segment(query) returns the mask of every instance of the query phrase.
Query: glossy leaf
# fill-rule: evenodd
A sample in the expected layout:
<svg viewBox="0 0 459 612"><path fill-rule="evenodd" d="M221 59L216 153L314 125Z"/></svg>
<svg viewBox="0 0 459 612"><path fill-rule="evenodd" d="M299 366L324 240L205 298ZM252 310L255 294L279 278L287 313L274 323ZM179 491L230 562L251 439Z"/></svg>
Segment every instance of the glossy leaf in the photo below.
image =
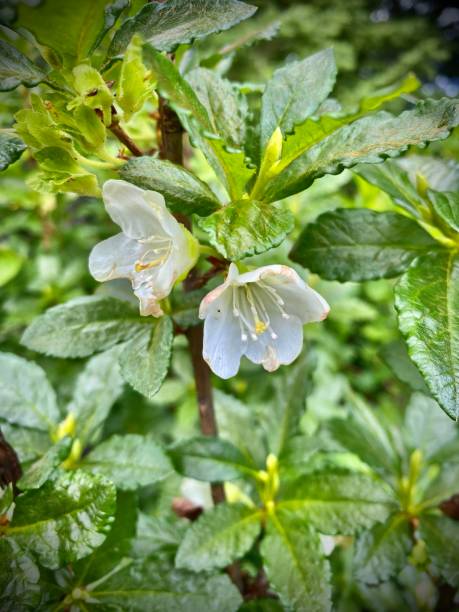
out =
<svg viewBox="0 0 459 612"><path fill-rule="evenodd" d="M279 595L284 606L299 612L325 612L331 610L330 565L324 555L319 535L305 523L294 521L286 517L279 517L275 515L269 519L267 533L261 545L261 553L263 558L265 570L270 584Z"/></svg>
<svg viewBox="0 0 459 612"><path fill-rule="evenodd" d="M0 418L4 419L10 423L43 431L50 432L60 419L60 414L57 406L55 393L48 381L45 373L38 365L23 358L9 353L0 353Z"/></svg>
<svg viewBox="0 0 459 612"><path fill-rule="evenodd" d="M34 87L46 78L46 73L38 66L32 62L22 53L14 47L0 39L0 91L8 91L13 89L22 84L28 87Z"/></svg>
<svg viewBox="0 0 459 612"><path fill-rule="evenodd" d="M100 474L110 480L119 488L123 490L132 490L142 486L150 485L163 479L172 473L172 467L167 457L163 451L151 438L133 434L115 435L101 443L83 460L82 467L96 474Z"/></svg>
<svg viewBox="0 0 459 612"><path fill-rule="evenodd" d="M428 554L435 568L438 572L451 586L456 587L459 582L459 560L457 554L459 543L459 523L447 517L432 514L423 516L420 525L420 535L426 545Z"/></svg>
<svg viewBox="0 0 459 612"><path fill-rule="evenodd" d="M11 164L17 161L26 148L26 146L23 141L16 137L6 134L0 133L0 171L5 170Z"/></svg>
<svg viewBox="0 0 459 612"><path fill-rule="evenodd" d="M443 193L430 190L428 192L429 198L435 211L444 222L451 228L457 232L459 232L459 192L445 192Z"/></svg>
<svg viewBox="0 0 459 612"><path fill-rule="evenodd" d="M70 438L64 438L55 445L50 447L48 451L38 460L28 468L17 484L18 488L22 491L34 489L39 489L55 472L58 467L67 457L72 446L72 442Z"/></svg>
<svg viewBox="0 0 459 612"><path fill-rule="evenodd" d="M202 216L212 213L220 207L219 201L207 185L190 172L179 166L168 161L150 157L142 157L131 160L123 166L120 172L122 178L143 188L159 192L165 197L167 205L172 211L188 215L195 213Z"/></svg>
<svg viewBox="0 0 459 612"><path fill-rule="evenodd" d="M120 358L121 373L124 378L135 390L149 398L153 397L159 390L168 372L171 354L173 338L173 328L172 321L168 316L164 316L148 329L144 329L129 342L124 348Z"/></svg>
<svg viewBox="0 0 459 612"><path fill-rule="evenodd" d="M420 255L438 247L437 243L414 221L398 214L389 212L379 213L370 210L358 209L340 209L322 214L314 223L306 226L290 253L290 258L328 280L351 281L359 281L394 277L407 270L411 262Z"/></svg>
<svg viewBox="0 0 459 612"><path fill-rule="evenodd" d="M238 504L220 504L213 509L204 513L187 531L178 551L176 559L176 566L196 572L209 570L226 566L236 559L242 557L252 546L261 529L261 516L259 510Z"/></svg>
<svg viewBox="0 0 459 612"><path fill-rule="evenodd" d="M444 251L420 257L401 279L396 287L396 304L400 328L407 342L410 355L424 377L430 390L441 406L450 417L457 420L459 415L459 260L454 251Z"/></svg>
<svg viewBox="0 0 459 612"><path fill-rule="evenodd" d="M198 221L200 227L208 233L210 243L226 258L232 260L242 259L247 256L263 252L279 244L293 228L293 217L289 210L282 202L269 204L252 200L242 200L226 206L209 216Z"/></svg>
<svg viewBox="0 0 459 612"><path fill-rule="evenodd" d="M256 7L237 0L169 0L159 4L151 3L146 5L133 17L127 20L115 35L109 50L109 55L114 56L123 52L135 33L139 34L156 49L163 51L173 50L179 44L188 43L212 33L227 29L241 21L248 18L256 11Z"/></svg>
<svg viewBox="0 0 459 612"><path fill-rule="evenodd" d="M109 348L118 343L126 341L146 326L134 310L128 303L109 297L90 296L78 298L52 308L34 320L24 333L21 342L30 349L46 354L58 357L84 357Z"/></svg>

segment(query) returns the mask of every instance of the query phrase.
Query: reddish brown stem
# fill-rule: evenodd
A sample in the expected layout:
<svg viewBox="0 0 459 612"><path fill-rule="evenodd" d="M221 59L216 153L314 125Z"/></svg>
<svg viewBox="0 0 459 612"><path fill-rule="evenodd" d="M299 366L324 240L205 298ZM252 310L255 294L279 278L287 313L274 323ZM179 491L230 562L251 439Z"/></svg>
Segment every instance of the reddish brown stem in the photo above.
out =
<svg viewBox="0 0 459 612"><path fill-rule="evenodd" d="M143 152L123 129L117 121L115 120L109 127L110 130L117 138L134 156L138 157L143 156Z"/></svg>

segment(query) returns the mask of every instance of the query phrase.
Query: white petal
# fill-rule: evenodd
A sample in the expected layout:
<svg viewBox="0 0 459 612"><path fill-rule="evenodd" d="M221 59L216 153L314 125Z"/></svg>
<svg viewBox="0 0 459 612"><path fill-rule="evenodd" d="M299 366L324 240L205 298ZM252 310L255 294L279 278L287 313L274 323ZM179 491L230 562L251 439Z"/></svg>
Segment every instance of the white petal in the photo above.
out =
<svg viewBox="0 0 459 612"><path fill-rule="evenodd" d="M144 245L128 237L124 233L120 233L97 244L92 250L89 257L89 269L92 276L99 281L105 281L116 278L133 277L135 263L142 255L146 249Z"/></svg>
<svg viewBox="0 0 459 612"><path fill-rule="evenodd" d="M153 292L153 288L145 284L134 289L134 293L138 298L140 302L140 314L143 316L148 316L150 315L156 317L162 316L163 312L158 302L158 299Z"/></svg>
<svg viewBox="0 0 459 612"><path fill-rule="evenodd" d="M208 293L203 299L200 304L199 312L199 316L202 320L206 317L208 312L215 300L217 300L226 290L230 285L234 283L239 276L239 272L237 266L233 263L231 263L228 272L227 276L224 282L220 285Z"/></svg>
<svg viewBox="0 0 459 612"><path fill-rule="evenodd" d="M303 323L316 322L324 320L329 315L330 307L324 298L300 279L301 283L297 284L296 283L277 285L272 285L284 301L286 310L289 314L297 316Z"/></svg>
<svg viewBox="0 0 459 612"><path fill-rule="evenodd" d="M156 192L144 190L128 182L120 180L107 180L103 186L103 197L106 209L113 221L120 226L124 233L132 239L147 238L151 236L169 236L163 225L161 217L172 216L166 209L163 196Z"/></svg>
<svg viewBox="0 0 459 612"><path fill-rule="evenodd" d="M244 348L239 327L239 324L232 311L232 296L230 291L221 293L220 298L213 301L212 306L207 313L204 325L204 333L203 356L206 361L214 373L224 379L228 379L237 374L240 365L240 361Z"/></svg>

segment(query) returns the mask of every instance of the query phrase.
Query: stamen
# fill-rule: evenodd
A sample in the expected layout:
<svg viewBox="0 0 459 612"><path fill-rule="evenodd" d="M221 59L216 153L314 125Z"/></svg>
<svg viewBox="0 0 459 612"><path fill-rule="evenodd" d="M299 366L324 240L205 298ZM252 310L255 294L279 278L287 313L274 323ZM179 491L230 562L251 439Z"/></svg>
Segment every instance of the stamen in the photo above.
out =
<svg viewBox="0 0 459 612"><path fill-rule="evenodd" d="M145 270L157 267L164 263L168 258L172 250L172 239L156 236L151 236L146 239L139 239L138 242L142 244L152 244L156 245L143 253L140 259L135 262L134 266L135 272L139 273Z"/></svg>

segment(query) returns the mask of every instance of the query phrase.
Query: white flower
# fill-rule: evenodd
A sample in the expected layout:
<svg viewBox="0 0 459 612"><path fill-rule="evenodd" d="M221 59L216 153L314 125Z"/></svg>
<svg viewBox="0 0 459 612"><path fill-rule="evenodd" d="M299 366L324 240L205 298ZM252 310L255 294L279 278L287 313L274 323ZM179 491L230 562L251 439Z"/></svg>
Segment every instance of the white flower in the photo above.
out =
<svg viewBox="0 0 459 612"><path fill-rule="evenodd" d="M163 315L159 301L169 295L175 283L183 279L196 262L198 255L198 243L183 225L178 223L166 207L164 198L160 193L144 190L128 182L120 180L108 180L103 187L103 197L106 210L114 222L120 226L121 232L101 242L94 247L89 258L89 268L92 275L97 281L105 281L117 278L130 278L135 295L140 299L140 314L158 316Z"/></svg>
<svg viewBox="0 0 459 612"><path fill-rule="evenodd" d="M261 364L267 371L274 371L282 364L290 364L301 352L303 340L303 324L322 320L327 317L329 310L327 302L315 291L308 286L291 267L280 265L265 266L241 275L236 265L232 263L225 282L207 295L201 303L199 315L201 319L205 319L203 356L215 374L225 379L232 377L238 372L242 354L254 363Z"/></svg>

